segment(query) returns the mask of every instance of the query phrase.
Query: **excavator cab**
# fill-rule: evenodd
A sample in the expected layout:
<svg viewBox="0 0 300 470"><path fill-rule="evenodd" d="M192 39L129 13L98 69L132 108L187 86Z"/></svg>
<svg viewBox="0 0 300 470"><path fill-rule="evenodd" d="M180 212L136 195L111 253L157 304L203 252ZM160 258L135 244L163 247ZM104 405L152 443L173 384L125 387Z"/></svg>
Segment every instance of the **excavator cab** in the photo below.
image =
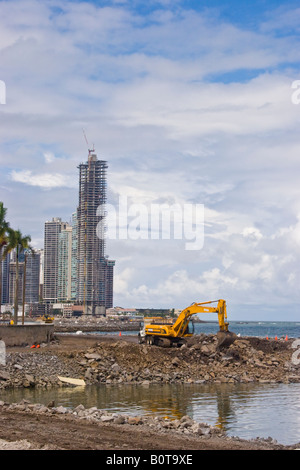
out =
<svg viewBox="0 0 300 470"><path fill-rule="evenodd" d="M193 336L194 334L195 329L194 327L194 323L191 319L188 323L184 336Z"/></svg>

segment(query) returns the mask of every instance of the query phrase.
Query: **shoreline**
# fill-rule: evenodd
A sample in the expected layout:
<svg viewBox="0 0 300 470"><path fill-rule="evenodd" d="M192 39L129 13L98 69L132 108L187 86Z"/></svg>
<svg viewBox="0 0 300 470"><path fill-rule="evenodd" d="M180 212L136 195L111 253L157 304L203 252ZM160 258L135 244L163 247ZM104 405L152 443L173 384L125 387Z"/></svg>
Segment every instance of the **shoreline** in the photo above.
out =
<svg viewBox="0 0 300 470"><path fill-rule="evenodd" d="M82 404L71 410L62 406L56 407L51 404L47 406L23 400L19 403L7 404L0 400L0 450L106 450L120 451L171 450L175 451L228 450L292 450L299 449L300 444L290 445L283 445L270 438L256 438L247 440L237 437L227 436L222 430L204 423L199 423L186 416L176 420L154 417L128 416L123 414L111 413L95 408L85 408Z"/></svg>
<svg viewBox="0 0 300 470"><path fill-rule="evenodd" d="M72 384L62 383L59 376L81 379L87 384L151 384L182 383L186 384L197 383L300 383L300 366L292 363L291 359L294 351L291 347L292 341L279 340L275 341L249 337L238 338L231 346L221 351L216 350L216 335L200 335L190 338L186 346L179 348L162 348L138 344L137 337L131 334L118 336L111 335L63 334L56 333L56 339L49 344L33 349L29 347L7 347L7 361L5 366L0 366L0 440L14 441L17 434L20 439L23 435L22 426L23 421L32 422L34 433L31 444L23 443L41 448L40 437L38 443L34 440L39 433L41 419L46 428L66 426L65 439L68 443L55 442L55 448L81 449L85 446L75 439L72 443L74 425L80 434L80 429L92 427L87 431L95 436L93 443L86 443L86 448L105 449L105 435L111 434L110 440L112 448L119 449L117 442L119 436L123 436L125 449L152 449L150 441L145 440L145 434L151 433L156 436L155 449L172 449L172 441L176 435L177 449L188 449L187 445L194 449L292 449L300 447L300 445L286 446L271 440L257 439L247 441L226 436L217 428L193 422L185 416L185 422L175 421L171 423L154 416L150 418L140 417L130 420L125 416L111 416L107 413L95 408L87 410L81 407L81 414L65 409L23 402L16 404L8 404L1 402L1 390L13 388L39 388L72 387ZM101 428L101 436L96 437L95 426ZM11 434L5 429L9 418ZM135 443L128 438L135 434ZM163 432L163 439L156 438ZM17 449L19 444L14 444Z"/></svg>

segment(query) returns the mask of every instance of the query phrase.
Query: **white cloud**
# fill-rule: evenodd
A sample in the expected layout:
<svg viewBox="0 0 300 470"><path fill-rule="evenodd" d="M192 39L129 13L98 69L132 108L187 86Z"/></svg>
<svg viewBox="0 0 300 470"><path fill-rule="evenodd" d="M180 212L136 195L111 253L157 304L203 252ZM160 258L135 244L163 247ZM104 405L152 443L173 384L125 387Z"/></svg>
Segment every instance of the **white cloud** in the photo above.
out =
<svg viewBox="0 0 300 470"><path fill-rule="evenodd" d="M33 174L30 170L25 170L17 172L14 169L11 173L11 180L18 183L23 183L27 185L34 186L46 189L49 189L61 187L74 187L75 184L73 180L66 176L61 174L49 174L51 173Z"/></svg>
<svg viewBox="0 0 300 470"><path fill-rule="evenodd" d="M53 153L49 152L45 152L44 154L45 162L48 163L52 163L55 159L55 157Z"/></svg>
<svg viewBox="0 0 300 470"><path fill-rule="evenodd" d="M251 29L251 25L237 27L215 10L195 11L186 9L183 2L152 2L159 8L145 15L124 0L111 1L111 6L103 7L87 2L46 2L14 0L0 3L0 42L1 80L6 81L7 103L0 108L0 162L3 175L2 186L9 188L3 199L12 218L25 224L24 232L33 232L35 239L40 239L45 217L60 216L66 220L77 207L78 163L86 160L87 150L82 131L84 127L90 143L94 143L99 157L108 160L108 189L114 203L124 193L135 202L149 205L156 202L205 204L205 240L203 249L189 254L181 242L161 240L144 242L116 241L110 244L110 256L116 259L115 302L129 306L144 305L186 306L189 302L227 296L234 304L267 303L271 298L274 311L285 302L298 305L300 275L299 224L299 107L291 103L291 83L298 78L300 50L297 38L289 31L296 31L299 9L268 12L268 20ZM36 218L33 224L29 208Z"/></svg>

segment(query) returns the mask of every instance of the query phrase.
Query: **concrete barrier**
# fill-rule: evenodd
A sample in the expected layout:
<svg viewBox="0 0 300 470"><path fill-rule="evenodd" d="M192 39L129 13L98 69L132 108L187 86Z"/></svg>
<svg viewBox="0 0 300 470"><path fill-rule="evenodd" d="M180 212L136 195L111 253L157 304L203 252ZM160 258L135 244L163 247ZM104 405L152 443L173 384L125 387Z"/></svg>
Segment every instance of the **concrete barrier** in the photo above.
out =
<svg viewBox="0 0 300 470"><path fill-rule="evenodd" d="M30 346L34 344L49 343L53 337L54 333L54 324L38 324L30 324L24 325L20 324L16 325L0 325L0 340L4 341L7 346Z"/></svg>

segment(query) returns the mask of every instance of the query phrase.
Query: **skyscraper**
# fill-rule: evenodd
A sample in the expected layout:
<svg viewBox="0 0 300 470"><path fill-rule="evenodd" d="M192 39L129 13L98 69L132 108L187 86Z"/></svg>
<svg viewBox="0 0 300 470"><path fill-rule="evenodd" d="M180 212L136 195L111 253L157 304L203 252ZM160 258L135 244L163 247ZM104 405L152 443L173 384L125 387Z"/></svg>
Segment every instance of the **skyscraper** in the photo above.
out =
<svg viewBox="0 0 300 470"><path fill-rule="evenodd" d="M5 258L2 263L2 267L0 269L2 269L2 299L1 303L4 304L8 304L9 302L9 269L10 257L10 253L8 253L8 254Z"/></svg>
<svg viewBox="0 0 300 470"><path fill-rule="evenodd" d="M68 225L62 229L58 236L58 289L57 294L58 302L69 301L71 300L71 285L72 263L72 226Z"/></svg>
<svg viewBox="0 0 300 470"><path fill-rule="evenodd" d="M106 180L106 173L107 165L106 161L98 160L97 156L93 151L89 150L88 161L79 165L79 203L77 211L77 279L78 279L77 292L78 300L83 303L85 312L90 314L105 313L105 308L112 306L112 284L113 280L112 265L111 261L109 269L110 286L107 288L108 280L107 273L108 265L105 250L105 226ZM106 295L109 289L111 292L111 296ZM108 296L110 300L108 304Z"/></svg>
<svg viewBox="0 0 300 470"><path fill-rule="evenodd" d="M76 301L78 297L78 291L77 287L78 283L77 276L78 276L77 269L77 251L78 247L77 232L77 214L75 211L72 215L72 236L71 259L71 299L72 301Z"/></svg>
<svg viewBox="0 0 300 470"><path fill-rule="evenodd" d="M54 217L52 220L45 223L44 240L44 286L43 290L44 294L44 301L53 303L58 301L58 277L59 255L58 249L59 243L59 234L68 226L68 222L62 222L61 218Z"/></svg>

